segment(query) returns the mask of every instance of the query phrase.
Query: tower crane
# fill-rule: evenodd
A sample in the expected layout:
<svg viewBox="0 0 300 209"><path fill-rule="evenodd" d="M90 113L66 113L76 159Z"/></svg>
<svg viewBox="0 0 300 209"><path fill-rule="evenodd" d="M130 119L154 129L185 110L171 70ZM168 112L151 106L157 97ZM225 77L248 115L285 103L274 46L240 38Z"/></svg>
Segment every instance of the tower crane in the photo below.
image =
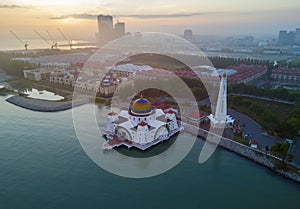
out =
<svg viewBox="0 0 300 209"><path fill-rule="evenodd" d="M41 35L38 31L34 29L33 31L43 40L49 45L51 46L51 50L52 48L52 46L50 42Z"/></svg>
<svg viewBox="0 0 300 209"><path fill-rule="evenodd" d="M48 30L46 31L50 38L51 38L52 42L51 48L53 49L57 49L57 41L55 41L53 37Z"/></svg>
<svg viewBox="0 0 300 209"><path fill-rule="evenodd" d="M27 41L25 42L20 39L13 31L10 31L11 35L12 34L24 47L27 54L28 48L28 42Z"/></svg>
<svg viewBox="0 0 300 209"><path fill-rule="evenodd" d="M72 49L72 41L68 39L64 33L58 28L57 29L62 36L67 42L70 48L71 51Z"/></svg>

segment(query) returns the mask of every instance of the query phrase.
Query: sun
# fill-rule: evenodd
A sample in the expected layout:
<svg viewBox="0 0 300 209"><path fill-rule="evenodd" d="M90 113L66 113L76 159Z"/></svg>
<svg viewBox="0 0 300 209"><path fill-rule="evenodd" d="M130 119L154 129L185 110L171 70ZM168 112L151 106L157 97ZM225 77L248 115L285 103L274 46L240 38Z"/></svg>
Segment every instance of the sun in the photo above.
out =
<svg viewBox="0 0 300 209"><path fill-rule="evenodd" d="M74 18L70 17L66 17L68 18L61 19L61 22L67 24L76 24L82 21L79 19Z"/></svg>

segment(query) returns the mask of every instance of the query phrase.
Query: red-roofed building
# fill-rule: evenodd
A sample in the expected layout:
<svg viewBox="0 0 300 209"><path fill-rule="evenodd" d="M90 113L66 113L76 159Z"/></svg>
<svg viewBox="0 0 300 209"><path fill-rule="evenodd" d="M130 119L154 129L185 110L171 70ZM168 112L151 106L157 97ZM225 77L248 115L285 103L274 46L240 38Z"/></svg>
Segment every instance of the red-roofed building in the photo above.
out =
<svg viewBox="0 0 300 209"><path fill-rule="evenodd" d="M182 121L187 123L190 124L194 125L198 125L206 120L206 119L208 115L208 113L201 111L200 109L199 112L192 112L188 114L181 117L181 119Z"/></svg>
<svg viewBox="0 0 300 209"><path fill-rule="evenodd" d="M118 114L116 113L112 111L113 112L108 113L109 116L113 116Z"/></svg>
<svg viewBox="0 0 300 209"><path fill-rule="evenodd" d="M300 69L294 68L279 67L279 68L272 71L271 77L276 80L281 80L290 83L295 83L300 82Z"/></svg>
<svg viewBox="0 0 300 209"><path fill-rule="evenodd" d="M248 83L258 79L267 74L267 66L250 65L240 64L241 65L236 65L228 68L235 70L237 73L234 74L230 76L228 76L228 82L235 83Z"/></svg>
<svg viewBox="0 0 300 209"><path fill-rule="evenodd" d="M171 105L164 103L160 102L156 102L152 104L152 107L159 109L161 109L165 112L169 111L172 107Z"/></svg>
<svg viewBox="0 0 300 209"><path fill-rule="evenodd" d="M249 143L251 148L257 149L259 144L258 143L257 141L251 140L250 139L250 143Z"/></svg>

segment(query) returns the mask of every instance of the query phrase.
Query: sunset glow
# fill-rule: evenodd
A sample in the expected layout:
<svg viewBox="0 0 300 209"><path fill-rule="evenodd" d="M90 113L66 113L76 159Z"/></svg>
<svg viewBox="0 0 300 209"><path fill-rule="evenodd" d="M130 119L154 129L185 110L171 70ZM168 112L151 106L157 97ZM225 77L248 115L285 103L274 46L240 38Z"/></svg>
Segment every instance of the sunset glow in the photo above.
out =
<svg viewBox="0 0 300 209"><path fill-rule="evenodd" d="M27 37L32 36L32 28L36 28L42 30L55 30L58 26L76 38L93 37L97 29L96 19L96 15L101 14L109 14L114 16L115 20L120 20L126 22L126 31L131 32L142 31L154 31L171 33L176 34L182 34L183 30L187 28L192 28L195 33L202 34L246 34L252 31L259 34L272 34L284 28L288 30L299 26L297 22L300 18L299 10L300 6L297 0L279 1L270 0L262 1L256 0L249 2L234 0L224 1L220 0L202 1L196 0L182 1L178 0L168 1L144 1L132 0L124 1L118 0L102 1L102 2L91 0L84 1L80 0L75 1L71 0L62 1L58 0L47 1L43 0L3 0L0 5L1 14L0 19L1 29L0 31L2 36L9 36L8 30L13 30L20 32Z"/></svg>

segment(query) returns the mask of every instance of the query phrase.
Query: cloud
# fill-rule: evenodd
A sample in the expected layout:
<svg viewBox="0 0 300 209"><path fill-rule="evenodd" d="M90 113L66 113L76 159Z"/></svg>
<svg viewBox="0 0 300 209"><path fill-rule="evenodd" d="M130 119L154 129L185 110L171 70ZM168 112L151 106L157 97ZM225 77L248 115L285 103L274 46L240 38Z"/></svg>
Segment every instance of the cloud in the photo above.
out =
<svg viewBox="0 0 300 209"><path fill-rule="evenodd" d="M128 14L122 15L123 14L117 15L112 15L115 17L119 17L117 18L123 17L123 18L125 17L141 19L149 19L168 18L175 18L190 17L204 15L207 13L203 13L197 12L199 13L184 13L166 14L143 14L131 14L133 15ZM68 18L85 19L94 19L98 16L94 14L83 13L85 14L73 14L55 17L51 17L50 19L58 19L56 20Z"/></svg>
<svg viewBox="0 0 300 209"><path fill-rule="evenodd" d="M147 14L143 15L116 15L114 16L121 17L128 17L142 19L149 19L166 18L174 18L189 17L198 16L206 14L207 13L176 13L174 14L156 14L150 15L152 14L148 15Z"/></svg>
<svg viewBox="0 0 300 209"><path fill-rule="evenodd" d="M28 7L13 4L9 4L5 5L1 4L0 7L0 9L17 9L22 8L26 8Z"/></svg>
<svg viewBox="0 0 300 209"><path fill-rule="evenodd" d="M49 19L54 19L58 20L68 18L84 19L94 19L98 16L97 15L84 13L85 14L75 14L60 16L56 17L52 17Z"/></svg>

